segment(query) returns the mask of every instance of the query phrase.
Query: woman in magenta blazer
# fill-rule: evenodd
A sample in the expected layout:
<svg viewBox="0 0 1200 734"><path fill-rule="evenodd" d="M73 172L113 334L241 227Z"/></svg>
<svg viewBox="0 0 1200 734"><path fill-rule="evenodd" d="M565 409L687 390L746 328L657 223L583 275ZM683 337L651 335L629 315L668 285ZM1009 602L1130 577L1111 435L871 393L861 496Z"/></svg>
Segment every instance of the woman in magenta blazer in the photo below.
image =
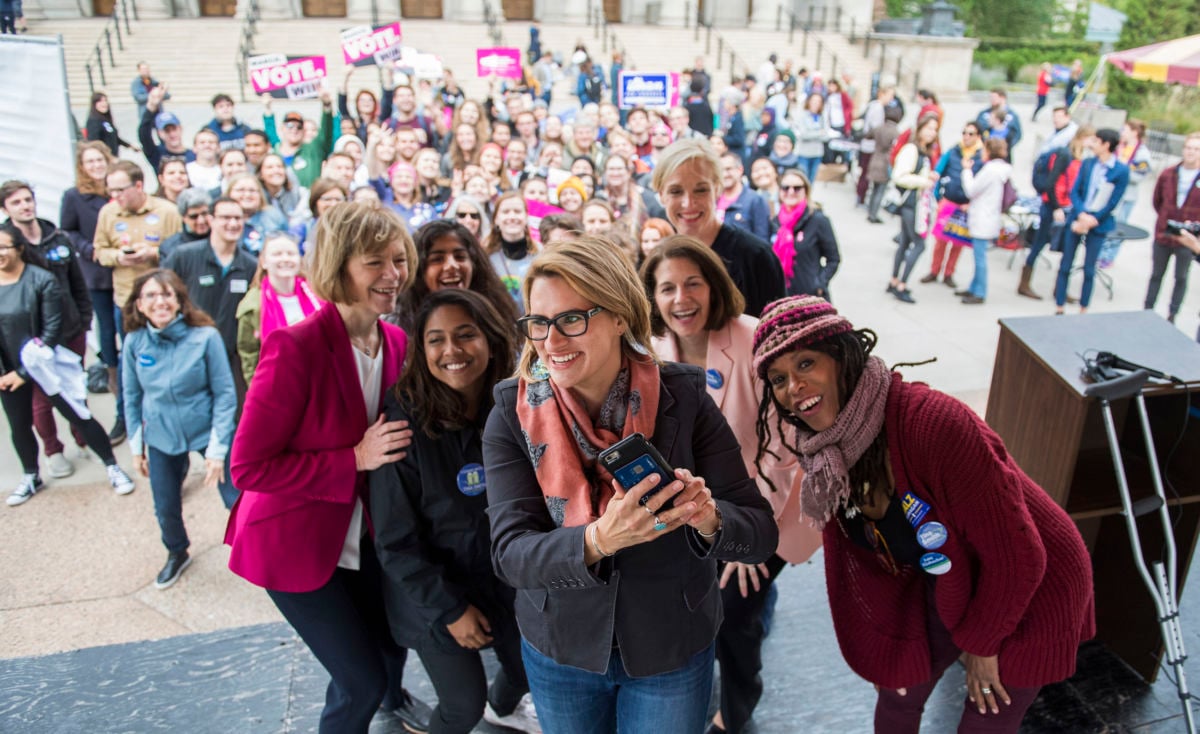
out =
<svg viewBox="0 0 1200 734"><path fill-rule="evenodd" d="M753 370L753 336L759 320L742 314L745 302L717 255L700 241L680 234L663 239L642 265L641 274L652 308L653 349L663 360L693 364L705 370L708 391L740 441L747 470L773 508L779 531L779 544L774 555L763 564L725 563L720 581L726 618L717 636L717 654L721 671L721 712L708 731L742 732L761 696L761 645L765 635L762 614L772 582L787 563L804 563L821 544L821 534L800 520L798 489L801 477L798 461L776 441L771 447L779 460L765 454L761 476L755 462L758 445L753 438L763 386Z"/></svg>
<svg viewBox="0 0 1200 734"><path fill-rule="evenodd" d="M320 726L320 732L366 732L381 702L413 730L424 730L419 704L404 691L400 683L406 652L392 641L384 614L380 568L373 549L365 473L402 458L412 435L405 422L384 422L380 411L383 396L398 377L406 352L405 332L378 319L393 311L398 293L412 283L416 252L404 225L392 212L362 203L342 203L325 212L319 222L308 284L327 304L309 319L268 335L233 444L231 470L242 495L232 510L224 540L231 546L230 569L263 588L331 676Z"/></svg>

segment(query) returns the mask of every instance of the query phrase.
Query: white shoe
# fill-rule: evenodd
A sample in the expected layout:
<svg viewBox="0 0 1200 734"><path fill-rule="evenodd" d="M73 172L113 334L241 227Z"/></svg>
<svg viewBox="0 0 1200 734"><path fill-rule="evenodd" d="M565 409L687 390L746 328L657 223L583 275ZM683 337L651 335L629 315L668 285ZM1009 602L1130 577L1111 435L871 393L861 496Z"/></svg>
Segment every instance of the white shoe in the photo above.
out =
<svg viewBox="0 0 1200 734"><path fill-rule="evenodd" d="M44 484L38 475L36 474L23 474L20 482L17 487L7 499L6 502L8 506L17 506L27 501L37 492L44 488Z"/></svg>
<svg viewBox="0 0 1200 734"><path fill-rule="evenodd" d="M126 495L134 491L135 485L132 479L117 465L113 464L106 467L107 476L114 491L117 495Z"/></svg>
<svg viewBox="0 0 1200 734"><path fill-rule="evenodd" d="M525 694L512 713L506 716L500 716L494 711L489 703L485 705L484 720L493 725L512 729L533 734L541 734L542 730L538 721L536 711L529 694Z"/></svg>
<svg viewBox="0 0 1200 734"><path fill-rule="evenodd" d="M75 471L73 464L68 460L62 452L51 455L47 457L47 474L53 478L63 478L71 476Z"/></svg>

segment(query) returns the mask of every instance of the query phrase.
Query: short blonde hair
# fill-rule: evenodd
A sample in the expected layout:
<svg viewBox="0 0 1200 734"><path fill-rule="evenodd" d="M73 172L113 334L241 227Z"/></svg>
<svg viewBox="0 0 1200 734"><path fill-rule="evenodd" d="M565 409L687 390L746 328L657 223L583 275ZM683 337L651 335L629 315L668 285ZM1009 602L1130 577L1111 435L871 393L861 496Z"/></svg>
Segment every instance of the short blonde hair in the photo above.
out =
<svg viewBox="0 0 1200 734"><path fill-rule="evenodd" d="M311 276L308 281L315 294L324 300L340 304L351 304L346 284L346 267L351 258L358 255L378 254L398 241L404 249L408 265L407 279L401 286L402 290L411 286L417 275L418 258L413 240L402 220L390 209L379 206L377 202L349 202L337 203L317 220L315 245L310 254L309 271Z"/></svg>
<svg viewBox="0 0 1200 734"><path fill-rule="evenodd" d="M721 169L719 159L708 140L702 139L680 139L669 145L663 152L653 171L651 187L655 192L660 192L666 180L673 175L678 168L693 161L699 163L701 171L710 183L719 188L721 184Z"/></svg>
<svg viewBox="0 0 1200 734"><path fill-rule="evenodd" d="M651 348L650 305L633 265L611 240L601 237L583 235L576 239L556 241L535 257L525 277L522 287L525 311L530 312L530 289L537 279L559 277L575 292L625 323L626 327L622 348L626 356L636 359L647 355L657 363L658 359ZM538 356L532 340L525 340L518 366L518 374L529 382L533 380L532 367Z"/></svg>

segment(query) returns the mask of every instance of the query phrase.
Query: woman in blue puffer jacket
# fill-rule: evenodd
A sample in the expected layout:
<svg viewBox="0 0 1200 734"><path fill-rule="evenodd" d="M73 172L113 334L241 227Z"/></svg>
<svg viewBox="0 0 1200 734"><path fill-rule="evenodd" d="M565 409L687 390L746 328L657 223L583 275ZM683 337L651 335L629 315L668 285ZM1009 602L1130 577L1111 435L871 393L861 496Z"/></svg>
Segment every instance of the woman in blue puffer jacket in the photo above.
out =
<svg viewBox="0 0 1200 734"><path fill-rule="evenodd" d="M168 560L155 581L160 590L173 585L190 562L188 537L183 523L181 491L191 451L203 451L206 465L205 486L217 485L226 507L231 507L238 494L229 481L226 460L234 431L237 402L233 378L221 336L210 317L191 303L185 285L172 270L156 269L139 276L123 309L125 334L122 365L124 407L134 465L143 476L149 477L162 539L168 551Z"/></svg>

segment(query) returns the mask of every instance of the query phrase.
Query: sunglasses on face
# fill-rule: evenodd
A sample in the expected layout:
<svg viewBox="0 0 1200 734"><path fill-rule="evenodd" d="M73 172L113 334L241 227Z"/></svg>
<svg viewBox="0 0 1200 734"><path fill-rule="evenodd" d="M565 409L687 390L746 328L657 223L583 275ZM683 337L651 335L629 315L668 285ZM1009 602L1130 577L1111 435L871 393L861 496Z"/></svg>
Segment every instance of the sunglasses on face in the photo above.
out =
<svg viewBox="0 0 1200 734"><path fill-rule="evenodd" d="M290 122L285 122L284 127L288 129L299 129L302 127L302 123L294 121L288 121Z"/></svg>
<svg viewBox="0 0 1200 734"><path fill-rule="evenodd" d="M781 185L780 190L784 192L789 192L794 193L806 191L807 187L802 184L797 185Z"/></svg>
<svg viewBox="0 0 1200 734"><path fill-rule="evenodd" d="M481 215L477 212L470 212L460 211L455 213L458 219L466 219L481 220Z"/></svg>

